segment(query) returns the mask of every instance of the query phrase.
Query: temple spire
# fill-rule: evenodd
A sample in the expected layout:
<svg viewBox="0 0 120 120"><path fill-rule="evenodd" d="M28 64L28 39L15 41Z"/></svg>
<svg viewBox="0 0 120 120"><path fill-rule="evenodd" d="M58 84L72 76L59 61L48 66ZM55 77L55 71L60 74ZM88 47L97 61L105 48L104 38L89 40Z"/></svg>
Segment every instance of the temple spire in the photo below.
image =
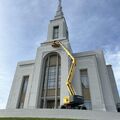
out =
<svg viewBox="0 0 120 120"><path fill-rule="evenodd" d="M48 27L48 32L47 41L51 41L56 40L64 39L68 40L69 38L68 29L66 21L64 15L63 16L62 5L61 0L58 0L58 6L55 17L53 18L55 19L50 20L50 23Z"/></svg>
<svg viewBox="0 0 120 120"><path fill-rule="evenodd" d="M61 7L61 0L59 0L59 4Z"/></svg>
<svg viewBox="0 0 120 120"><path fill-rule="evenodd" d="M55 19L62 18L63 18L62 3L61 2L63 1L59 0L58 3L58 7L56 12Z"/></svg>

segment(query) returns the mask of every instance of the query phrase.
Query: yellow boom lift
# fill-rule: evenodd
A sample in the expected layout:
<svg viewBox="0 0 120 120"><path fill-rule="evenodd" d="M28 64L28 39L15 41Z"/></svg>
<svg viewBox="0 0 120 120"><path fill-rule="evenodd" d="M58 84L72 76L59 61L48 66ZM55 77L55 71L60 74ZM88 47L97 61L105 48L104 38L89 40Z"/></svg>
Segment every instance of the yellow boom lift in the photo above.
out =
<svg viewBox="0 0 120 120"><path fill-rule="evenodd" d="M64 105L61 106L62 109L86 109L84 106L84 100L83 96L77 95L76 94L76 93L72 85L72 82L74 75L76 64L76 60L72 54L70 52L62 43L63 42L61 42L57 40L58 41L54 41L52 44L52 47L56 48L60 47L64 48L62 49L64 50L71 60L71 64L68 76L66 82L66 83L70 96L65 96L64 99Z"/></svg>

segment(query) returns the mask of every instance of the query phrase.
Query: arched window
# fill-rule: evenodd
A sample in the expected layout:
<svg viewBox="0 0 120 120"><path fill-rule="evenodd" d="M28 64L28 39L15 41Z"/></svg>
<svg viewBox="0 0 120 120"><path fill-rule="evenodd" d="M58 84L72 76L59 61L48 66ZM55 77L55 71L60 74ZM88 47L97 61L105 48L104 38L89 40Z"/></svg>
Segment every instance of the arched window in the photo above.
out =
<svg viewBox="0 0 120 120"><path fill-rule="evenodd" d="M51 53L53 54L48 54L46 58L45 59L44 70L44 74L42 86L41 103L40 107L43 108L58 108L60 105L60 89L61 73L61 59L58 53Z"/></svg>

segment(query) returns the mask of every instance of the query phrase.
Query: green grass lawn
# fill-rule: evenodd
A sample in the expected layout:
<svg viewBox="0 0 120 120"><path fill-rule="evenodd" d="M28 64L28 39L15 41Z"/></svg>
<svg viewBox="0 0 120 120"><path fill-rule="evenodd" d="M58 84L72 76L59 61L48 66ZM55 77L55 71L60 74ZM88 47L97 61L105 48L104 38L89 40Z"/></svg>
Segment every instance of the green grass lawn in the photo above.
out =
<svg viewBox="0 0 120 120"><path fill-rule="evenodd" d="M72 119L57 119L51 118L53 119L43 118L0 118L0 120L74 120Z"/></svg>

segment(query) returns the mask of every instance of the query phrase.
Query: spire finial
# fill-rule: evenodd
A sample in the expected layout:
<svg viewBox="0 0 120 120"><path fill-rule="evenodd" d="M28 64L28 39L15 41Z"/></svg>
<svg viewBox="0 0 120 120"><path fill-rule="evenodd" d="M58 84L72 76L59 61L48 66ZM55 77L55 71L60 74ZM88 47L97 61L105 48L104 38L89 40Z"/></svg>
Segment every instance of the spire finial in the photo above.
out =
<svg viewBox="0 0 120 120"><path fill-rule="evenodd" d="M59 0L58 3L58 7L55 18L62 18L63 17L62 4L62 0Z"/></svg>
<svg viewBox="0 0 120 120"><path fill-rule="evenodd" d="M59 6L61 6L61 0L59 0Z"/></svg>

